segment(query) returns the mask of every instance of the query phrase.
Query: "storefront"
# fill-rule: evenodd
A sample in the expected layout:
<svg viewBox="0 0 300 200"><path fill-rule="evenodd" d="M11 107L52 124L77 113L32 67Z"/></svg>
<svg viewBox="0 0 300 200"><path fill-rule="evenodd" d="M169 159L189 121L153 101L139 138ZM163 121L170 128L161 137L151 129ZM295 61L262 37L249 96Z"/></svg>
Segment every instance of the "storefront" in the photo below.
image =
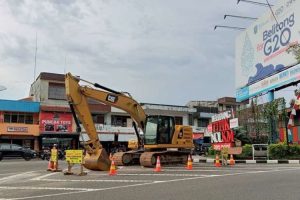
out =
<svg viewBox="0 0 300 200"><path fill-rule="evenodd" d="M39 144L38 140L39 132L39 127L38 123L40 103L36 102L25 101L5 100L0 100L0 143L7 143L16 144L36 150L39 150Z"/></svg>
<svg viewBox="0 0 300 200"><path fill-rule="evenodd" d="M118 151L124 151L128 150L127 145L128 147L128 141L133 139L137 139L133 127L116 127L108 125L99 124L95 124L96 129L100 142L104 148L105 148L108 153ZM89 139L89 137L84 128L82 126L82 132L83 132L79 138L81 142L90 140Z"/></svg>
<svg viewBox="0 0 300 200"><path fill-rule="evenodd" d="M59 148L64 150L67 149L77 149L79 144L79 134L73 132L72 129L72 117L71 113L65 112L48 112L42 111L40 114L40 139L41 149L46 148L50 147L50 148L55 144L57 144Z"/></svg>

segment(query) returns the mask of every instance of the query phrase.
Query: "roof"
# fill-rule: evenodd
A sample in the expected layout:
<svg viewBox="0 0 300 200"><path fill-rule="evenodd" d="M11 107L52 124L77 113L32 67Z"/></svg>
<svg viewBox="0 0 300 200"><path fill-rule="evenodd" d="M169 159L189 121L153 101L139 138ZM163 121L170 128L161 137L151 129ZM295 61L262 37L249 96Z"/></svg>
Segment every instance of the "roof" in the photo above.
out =
<svg viewBox="0 0 300 200"><path fill-rule="evenodd" d="M56 112L71 112L70 107L54 106L41 106L41 111L45 111Z"/></svg>
<svg viewBox="0 0 300 200"><path fill-rule="evenodd" d="M49 80L64 81L65 81L65 76L64 74L60 74L45 72L41 72L38 78L36 79Z"/></svg>
<svg viewBox="0 0 300 200"><path fill-rule="evenodd" d="M0 111L4 111L21 112L25 112L38 113L40 109L40 104L39 102L21 101L23 100L16 101L18 100L1 100L0 98Z"/></svg>

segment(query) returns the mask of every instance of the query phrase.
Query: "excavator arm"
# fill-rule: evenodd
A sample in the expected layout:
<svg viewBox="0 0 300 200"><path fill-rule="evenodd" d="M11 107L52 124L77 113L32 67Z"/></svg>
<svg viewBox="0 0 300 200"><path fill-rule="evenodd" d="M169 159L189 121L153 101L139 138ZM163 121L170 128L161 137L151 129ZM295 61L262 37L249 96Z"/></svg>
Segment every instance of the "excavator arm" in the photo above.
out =
<svg viewBox="0 0 300 200"><path fill-rule="evenodd" d="M100 85L96 83L91 83L89 82L74 76L70 73L67 73L65 77L66 93L67 98L71 107L71 110L75 111L74 116L76 122L76 116L77 116L85 129L90 139L85 145L85 148L87 152L85 159L85 167L89 169L98 170L109 170L110 161L106 152L100 143L88 104L88 98L91 98L103 103L123 110L130 114L132 118L137 124L137 126L143 130L145 127L146 115L143 109L138 102L129 96L125 95L124 93L118 92ZM91 88L90 86L83 86L79 85L79 81L83 81L103 90ZM134 126L136 134L138 138L139 147L143 147L143 143L140 137L136 126Z"/></svg>

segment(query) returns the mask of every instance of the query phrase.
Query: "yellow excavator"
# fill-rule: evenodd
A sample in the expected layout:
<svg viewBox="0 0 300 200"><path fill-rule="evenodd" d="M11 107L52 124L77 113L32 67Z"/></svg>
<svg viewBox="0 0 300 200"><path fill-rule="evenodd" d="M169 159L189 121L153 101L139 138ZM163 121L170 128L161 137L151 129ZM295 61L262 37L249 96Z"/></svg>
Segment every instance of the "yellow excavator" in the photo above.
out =
<svg viewBox="0 0 300 200"><path fill-rule="evenodd" d="M175 125L174 117L170 116L154 115L146 116L145 112L139 103L132 98L128 93L119 92L95 83L90 82L68 73L65 75L66 95L77 126L77 132L81 131L79 121L81 122L89 137L88 141L84 142L84 146L86 153L84 160L84 166L88 169L105 171L109 170L111 162L107 153L100 143L88 104L88 97L103 103L123 110L129 114L133 120L133 125L137 138L137 148L133 150L125 152L116 152L113 156L116 165L131 165L137 163L146 167L151 167L155 166L157 158L159 155L161 163L166 163L170 164L179 163L186 163L189 155L193 147L192 130L191 126ZM89 85L83 86L79 84L80 81L88 83ZM142 138L138 128L143 132Z"/></svg>

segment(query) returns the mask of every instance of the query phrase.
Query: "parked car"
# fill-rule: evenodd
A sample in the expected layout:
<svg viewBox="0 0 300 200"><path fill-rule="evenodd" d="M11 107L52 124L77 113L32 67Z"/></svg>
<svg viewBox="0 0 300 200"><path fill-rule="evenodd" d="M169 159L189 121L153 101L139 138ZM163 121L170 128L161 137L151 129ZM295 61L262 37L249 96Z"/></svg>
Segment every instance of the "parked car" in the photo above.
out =
<svg viewBox="0 0 300 200"><path fill-rule="evenodd" d="M31 159L36 157L37 155L37 153L35 151L28 148L25 148L19 145L15 144L0 143L0 161L5 157L19 157L23 158L27 161L31 160Z"/></svg>

